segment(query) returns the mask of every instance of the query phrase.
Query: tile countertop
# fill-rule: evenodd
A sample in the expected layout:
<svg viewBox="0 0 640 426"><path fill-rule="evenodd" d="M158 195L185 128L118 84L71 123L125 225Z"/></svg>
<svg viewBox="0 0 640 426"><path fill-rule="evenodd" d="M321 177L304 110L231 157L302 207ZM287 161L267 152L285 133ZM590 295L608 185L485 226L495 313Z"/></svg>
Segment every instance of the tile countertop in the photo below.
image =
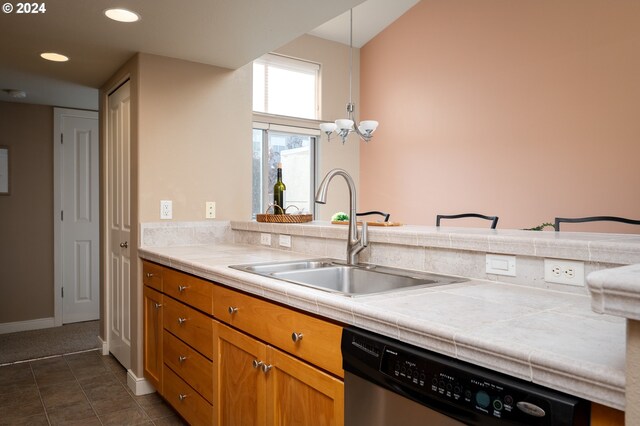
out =
<svg viewBox="0 0 640 426"><path fill-rule="evenodd" d="M587 296L481 280L374 296L364 296L352 298L231 269L229 265L272 261L301 259L311 257L295 253L240 244L217 244L211 245L141 248L138 254L143 258L328 318L363 328L456 358L622 410L625 404L625 319L592 312L591 299Z"/></svg>

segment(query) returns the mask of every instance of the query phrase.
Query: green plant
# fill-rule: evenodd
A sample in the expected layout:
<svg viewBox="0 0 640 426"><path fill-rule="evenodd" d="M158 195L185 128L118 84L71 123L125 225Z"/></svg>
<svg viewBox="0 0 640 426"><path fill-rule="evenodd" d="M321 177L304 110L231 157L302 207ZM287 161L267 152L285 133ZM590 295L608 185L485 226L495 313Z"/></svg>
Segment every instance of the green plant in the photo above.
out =
<svg viewBox="0 0 640 426"><path fill-rule="evenodd" d="M349 220L349 216L346 213L342 212L338 212L334 214L331 219L333 221L347 221Z"/></svg>
<svg viewBox="0 0 640 426"><path fill-rule="evenodd" d="M550 223L543 223L540 225L535 227L522 229L525 230L536 231L540 231L544 230L545 227L550 227L554 229L555 231L555 227L554 224Z"/></svg>

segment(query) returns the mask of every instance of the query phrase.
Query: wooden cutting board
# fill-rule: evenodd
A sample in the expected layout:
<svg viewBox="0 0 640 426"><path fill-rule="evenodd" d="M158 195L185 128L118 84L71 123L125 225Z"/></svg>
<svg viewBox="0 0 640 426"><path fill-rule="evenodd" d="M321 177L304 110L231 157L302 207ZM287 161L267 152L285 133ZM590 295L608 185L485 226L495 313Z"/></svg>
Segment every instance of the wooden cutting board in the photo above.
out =
<svg viewBox="0 0 640 426"><path fill-rule="evenodd" d="M374 221L376 222L367 222L368 227L369 226L381 226L385 227L398 226L402 226L402 223L396 222L380 222ZM349 221L333 221L330 223L335 224L344 225L348 225ZM362 226L362 222L358 221L357 224Z"/></svg>

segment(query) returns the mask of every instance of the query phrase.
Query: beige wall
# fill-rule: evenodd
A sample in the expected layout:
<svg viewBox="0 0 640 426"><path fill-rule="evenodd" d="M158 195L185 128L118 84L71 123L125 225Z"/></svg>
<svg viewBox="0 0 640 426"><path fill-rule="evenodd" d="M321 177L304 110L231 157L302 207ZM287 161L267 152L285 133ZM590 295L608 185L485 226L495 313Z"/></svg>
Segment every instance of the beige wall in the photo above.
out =
<svg viewBox="0 0 640 426"><path fill-rule="evenodd" d="M234 71L221 68L141 53L140 58L139 174L140 192L140 222L159 221L160 200L173 200L173 221L205 220L205 201L216 201L217 219L249 219L251 214L251 134L252 70L250 65Z"/></svg>
<svg viewBox="0 0 640 426"><path fill-rule="evenodd" d="M321 64L321 121L334 121L339 118L346 118L346 104L349 99L349 47L342 44L307 35L304 35L279 49L275 52L288 56L303 59ZM318 185L328 171L337 167L345 169L353 177L355 184L359 187L360 175L359 164L360 140L355 136L351 135L344 146L338 137L334 136L329 143L324 135L320 139L317 178ZM349 199L347 186L342 178L336 178L329 192L326 206L318 205L316 219L329 220L332 214L338 211L348 212ZM356 114L359 118L359 78L359 49L354 49L353 90L353 100L356 105ZM318 123L313 123L316 129Z"/></svg>
<svg viewBox="0 0 640 426"><path fill-rule="evenodd" d="M0 145L10 146L10 196L0 196L0 323L5 323L54 317L53 224L53 107L18 103L0 102Z"/></svg>
<svg viewBox="0 0 640 426"><path fill-rule="evenodd" d="M506 0L465 0L443 1L423 0L361 49L361 98L364 112L381 123L373 142L360 152L362 208L389 210L392 219L415 224L435 224L435 214L471 211L500 215L499 228L525 228L552 221L555 216L588 216L604 214L640 218L640 169L636 161L640 158L638 103L640 96L640 29L640 2L633 0L608 1L594 0L529 0L514 2ZM619 228L585 227L581 229L610 230ZM627 232L640 232L635 228L626 227Z"/></svg>

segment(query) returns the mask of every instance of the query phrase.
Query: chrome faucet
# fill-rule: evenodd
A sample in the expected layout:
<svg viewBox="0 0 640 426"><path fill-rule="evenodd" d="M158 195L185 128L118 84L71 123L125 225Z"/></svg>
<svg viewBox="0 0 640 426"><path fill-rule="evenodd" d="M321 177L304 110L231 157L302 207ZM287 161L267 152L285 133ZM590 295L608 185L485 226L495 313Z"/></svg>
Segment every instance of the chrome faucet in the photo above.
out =
<svg viewBox="0 0 640 426"><path fill-rule="evenodd" d="M363 222L362 232L360 238L358 235L356 213L356 190L354 182L350 175L343 169L336 168L328 172L320 184L315 197L316 203L325 204L328 185L334 176L339 175L344 178L349 188L350 200L347 246L346 260L348 265L353 265L358 263L358 255L368 244L367 222Z"/></svg>

